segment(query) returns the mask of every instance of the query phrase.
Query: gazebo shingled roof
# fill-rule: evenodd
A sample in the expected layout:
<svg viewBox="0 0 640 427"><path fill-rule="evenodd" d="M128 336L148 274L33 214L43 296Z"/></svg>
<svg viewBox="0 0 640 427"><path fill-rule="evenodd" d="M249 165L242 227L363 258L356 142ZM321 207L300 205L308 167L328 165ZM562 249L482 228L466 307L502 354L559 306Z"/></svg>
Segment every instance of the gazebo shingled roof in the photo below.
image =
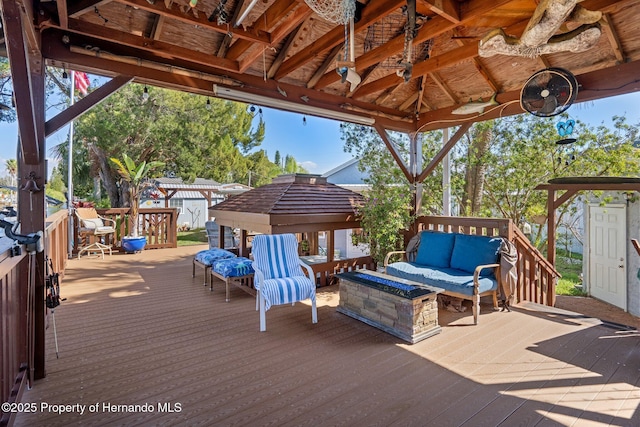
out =
<svg viewBox="0 0 640 427"><path fill-rule="evenodd" d="M357 219L357 209L363 202L362 195L327 182L325 178L318 175L297 174L293 175L282 175L273 179L272 183L230 198L208 209L219 225L264 233L304 232L327 231L342 229L359 228L361 223Z"/></svg>

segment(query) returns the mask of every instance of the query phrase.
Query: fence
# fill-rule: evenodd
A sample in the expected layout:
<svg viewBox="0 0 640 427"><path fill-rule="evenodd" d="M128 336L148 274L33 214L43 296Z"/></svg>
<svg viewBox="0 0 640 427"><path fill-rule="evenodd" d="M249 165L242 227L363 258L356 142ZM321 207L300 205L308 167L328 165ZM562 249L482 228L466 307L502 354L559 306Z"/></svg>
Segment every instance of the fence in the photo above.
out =
<svg viewBox="0 0 640 427"><path fill-rule="evenodd" d="M177 223L178 213L176 208L141 208L139 211L139 216L138 220L140 232L140 236L146 238L147 242L145 249L173 248L177 247ZM97 209L98 214L104 217L115 221L116 232L112 235L106 236L105 244L112 245L114 250L122 250L121 243L121 238L125 236L129 235L129 208L110 208L108 209ZM79 227L77 219L74 223L74 253L78 251L80 242Z"/></svg>

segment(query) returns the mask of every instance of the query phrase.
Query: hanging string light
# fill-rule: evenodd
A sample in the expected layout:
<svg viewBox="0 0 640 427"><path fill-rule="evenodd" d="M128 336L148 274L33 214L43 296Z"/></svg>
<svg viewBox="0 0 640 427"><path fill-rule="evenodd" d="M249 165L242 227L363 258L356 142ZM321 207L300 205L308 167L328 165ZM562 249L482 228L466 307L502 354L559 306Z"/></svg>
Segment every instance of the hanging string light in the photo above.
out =
<svg viewBox="0 0 640 427"><path fill-rule="evenodd" d="M211 110L212 106L211 108L211 103L209 98L207 98L206 104L206 108L207 110Z"/></svg>
<svg viewBox="0 0 640 427"><path fill-rule="evenodd" d="M303 126L306 126L307 124L306 116L303 116Z"/></svg>
<svg viewBox="0 0 640 427"><path fill-rule="evenodd" d="M147 101L149 97L148 89L146 85L145 85L143 90L142 99L143 101Z"/></svg>

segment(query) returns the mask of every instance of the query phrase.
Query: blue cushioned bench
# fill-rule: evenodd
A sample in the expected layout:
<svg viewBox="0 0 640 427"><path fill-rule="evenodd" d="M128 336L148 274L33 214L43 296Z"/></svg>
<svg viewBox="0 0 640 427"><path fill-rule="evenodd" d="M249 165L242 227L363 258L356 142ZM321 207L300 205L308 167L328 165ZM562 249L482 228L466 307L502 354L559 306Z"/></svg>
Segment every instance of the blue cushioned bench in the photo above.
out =
<svg viewBox="0 0 640 427"><path fill-rule="evenodd" d="M444 289L444 294L473 301L474 324L478 323L479 305L480 296L492 295L494 307L498 307L497 294L499 289L500 265L499 261L502 238L430 231L422 231L419 235L419 243L414 259L407 259L407 251L394 251L387 254L384 263L386 274ZM393 254L404 254L404 261L388 263Z"/></svg>
<svg viewBox="0 0 640 427"><path fill-rule="evenodd" d="M255 297L256 293L253 283L254 270L250 259L243 257L234 257L220 260L213 262L210 281L210 290L213 290L213 277L217 278L225 282L226 288L226 301L229 302L230 298L230 289L229 285L233 284Z"/></svg>
<svg viewBox="0 0 640 427"><path fill-rule="evenodd" d="M192 277L195 277L196 266L204 268L205 272L204 279L204 285L207 286L207 280L210 280L210 275L209 273L214 262L224 259L235 258L236 256L235 254L229 251L223 249L215 248L204 250L198 252L195 256L193 260Z"/></svg>

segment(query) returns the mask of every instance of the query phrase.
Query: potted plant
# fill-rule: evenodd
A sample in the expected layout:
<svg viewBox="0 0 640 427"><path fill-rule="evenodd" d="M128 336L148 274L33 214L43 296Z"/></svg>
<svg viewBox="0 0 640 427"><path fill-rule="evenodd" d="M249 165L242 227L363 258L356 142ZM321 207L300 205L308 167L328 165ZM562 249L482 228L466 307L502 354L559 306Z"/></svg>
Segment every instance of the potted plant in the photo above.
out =
<svg viewBox="0 0 640 427"><path fill-rule="evenodd" d="M123 154L122 161L116 158L110 158L111 162L117 167L117 171L123 180L128 183L128 189L130 206L129 225L129 235L122 238L122 246L126 253L133 253L141 251L146 244L146 240L145 236L140 236L138 216L140 201L140 197L143 190L152 185L148 179L151 172L155 169L164 166L164 162L155 161L149 162L143 161L137 165L127 154Z"/></svg>

